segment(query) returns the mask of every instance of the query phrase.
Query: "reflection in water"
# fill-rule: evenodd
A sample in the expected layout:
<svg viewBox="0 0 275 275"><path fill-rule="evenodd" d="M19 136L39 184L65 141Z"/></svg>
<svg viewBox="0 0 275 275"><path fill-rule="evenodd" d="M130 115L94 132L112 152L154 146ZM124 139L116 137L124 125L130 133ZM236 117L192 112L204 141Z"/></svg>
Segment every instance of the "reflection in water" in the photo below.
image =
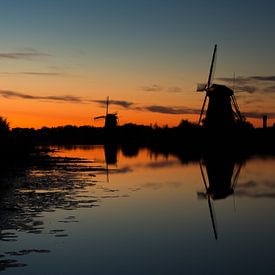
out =
<svg viewBox="0 0 275 275"><path fill-rule="evenodd" d="M105 161L107 165L113 164L117 164L118 145L116 144L105 144L104 147Z"/></svg>
<svg viewBox="0 0 275 275"><path fill-rule="evenodd" d="M33 234L41 234L45 231L43 219L43 213L52 212L58 209L69 210L75 210L81 208L92 208L98 205L105 194L89 195L85 194L87 189L95 185L94 177L96 172L106 171L106 169L95 164L91 161L78 158L51 157L45 156L36 165L29 167L20 177L2 176L0 182L14 182L8 187L2 185L0 196L0 241L9 242L15 242L18 238L17 233L22 232ZM47 253L51 250L32 248L18 251L6 251L0 257L13 256L21 256L33 253ZM10 267L22 267L26 265L14 259L4 259L0 261L0 271ZM64 237L68 236L63 228L54 229L48 230L48 234L58 237ZM61 223L78 222L74 216L71 215L59 221ZM105 188L103 192L109 192L109 188Z"/></svg>
<svg viewBox="0 0 275 275"><path fill-rule="evenodd" d="M106 167L106 172L107 182L109 182L109 165L116 165L117 163L118 145L116 144L105 144L104 147L104 151Z"/></svg>
<svg viewBox="0 0 275 275"><path fill-rule="evenodd" d="M198 197L207 199L213 229L215 238L217 240L218 236L216 224L216 218L214 208L210 199L215 200L224 199L233 194L237 183L244 160L235 159L232 155L228 156L224 155L220 153L215 153L217 154L204 155L203 159L199 163L201 174L205 189L205 193L198 192ZM204 171L204 166L206 170L206 174Z"/></svg>
<svg viewBox="0 0 275 275"><path fill-rule="evenodd" d="M75 274L79 271L84 274L92 272L96 274L202 274L210 272L218 274L233 274L235 269L245 271L257 270L258 274L269 274L258 267L260 262L265 271L275 271L272 267L273 259L272 253L275 243L271 237L275 229L275 222L270 218L274 211L275 201L269 199L274 196L274 164L273 160L248 160L244 166L244 160L229 156L225 158L220 155L204 155L200 163L198 157L184 155L184 152L157 154L148 149L140 149L135 147L107 145L103 147L88 146L84 147L60 148L60 151L32 165L19 177L8 179L14 183L10 188L1 189L0 208L0 270L18 270L6 268L28 266L26 274L39 274L42 264L37 261L39 253L43 262L48 262L47 274ZM221 230L223 235L218 242L213 241L206 202L201 203L194 194L202 186L206 191L197 194L208 202L215 238L218 237L213 204L215 200L217 215L222 208ZM238 196L238 213L234 213L234 220L230 216L232 208L231 201L225 199L234 194ZM211 262L205 259L205 248L216 260L217 269L213 271ZM245 241L250 245L240 247L240 253L230 254L238 245ZM233 262L239 262L238 266L226 266L229 255ZM257 251L261 251L264 259L257 261ZM106 173L111 174L111 180L106 183ZM271 214L263 217L262 212ZM225 265L229 272L224 272ZM249 260L249 265L243 263ZM246 229L252 227L254 231ZM268 230L267 234L261 233ZM252 266L254 261L257 265Z"/></svg>

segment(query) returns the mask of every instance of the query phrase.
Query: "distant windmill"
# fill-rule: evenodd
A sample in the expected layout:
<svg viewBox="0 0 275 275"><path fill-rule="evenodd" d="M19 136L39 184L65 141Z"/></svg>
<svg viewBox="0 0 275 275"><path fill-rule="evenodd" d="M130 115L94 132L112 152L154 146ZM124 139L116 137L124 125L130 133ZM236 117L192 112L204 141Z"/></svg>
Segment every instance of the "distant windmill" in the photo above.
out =
<svg viewBox="0 0 275 275"><path fill-rule="evenodd" d="M94 117L94 120L103 119L105 119L105 122L104 127L107 128L115 128L117 126L118 122L118 118L117 113L109 113L109 97L108 95L106 102L106 115L102 115L100 116Z"/></svg>
<svg viewBox="0 0 275 275"><path fill-rule="evenodd" d="M205 91L206 93L200 114L199 120L198 124L201 124L204 111L207 99L208 97L208 105L205 116L204 121L204 126L208 128L232 128L238 122L242 122L243 118L240 112L233 90L224 85L216 84L212 84L214 73L214 68L216 60L217 45L215 45L213 54L209 73L208 80L206 84L199 84L197 90L199 92Z"/></svg>

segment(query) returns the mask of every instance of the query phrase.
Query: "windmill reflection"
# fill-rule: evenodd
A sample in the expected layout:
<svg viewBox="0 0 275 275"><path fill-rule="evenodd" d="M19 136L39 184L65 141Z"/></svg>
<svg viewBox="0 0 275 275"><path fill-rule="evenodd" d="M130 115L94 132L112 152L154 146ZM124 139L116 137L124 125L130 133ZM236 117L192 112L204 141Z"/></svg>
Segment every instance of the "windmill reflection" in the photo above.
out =
<svg viewBox="0 0 275 275"><path fill-rule="evenodd" d="M109 165L115 165L117 164L118 146L117 144L104 144L104 151L106 167L106 172L107 182L109 182Z"/></svg>
<svg viewBox="0 0 275 275"><path fill-rule="evenodd" d="M200 163L200 168L201 174L205 189L205 192L198 192L198 198L207 199L209 208L212 225L214 233L215 239L218 239L218 235L217 231L216 220L214 209L212 202L214 200L224 199L229 196L234 194L234 190L236 186L244 160L237 160L231 156L229 157L222 156L220 155L211 155L204 156Z"/></svg>
<svg viewBox="0 0 275 275"><path fill-rule="evenodd" d="M105 144L104 147L105 161L107 165L113 165L117 164L118 147L118 145L116 144Z"/></svg>

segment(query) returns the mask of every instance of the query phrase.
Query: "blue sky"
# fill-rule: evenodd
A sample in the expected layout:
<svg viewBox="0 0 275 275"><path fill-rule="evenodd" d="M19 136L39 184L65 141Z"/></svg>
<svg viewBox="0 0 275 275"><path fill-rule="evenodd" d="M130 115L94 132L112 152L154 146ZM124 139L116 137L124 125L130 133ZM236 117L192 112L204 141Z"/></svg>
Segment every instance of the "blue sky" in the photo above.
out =
<svg viewBox="0 0 275 275"><path fill-rule="evenodd" d="M52 50L57 49L62 50L71 49L88 50L99 47L115 53L125 50L128 54L144 47L144 51L156 50L161 52L165 49L176 50L175 54L184 55L186 50L191 54L198 52L205 56L215 43L226 49L228 53L235 53L239 57L258 52L266 56L269 51L274 48L275 41L273 35L275 1L267 1L167 1L142 1L120 0L116 1L72 0L45 1L35 0L13 0L0 3L1 12L0 23L3 47L27 47L25 45L41 47Z"/></svg>

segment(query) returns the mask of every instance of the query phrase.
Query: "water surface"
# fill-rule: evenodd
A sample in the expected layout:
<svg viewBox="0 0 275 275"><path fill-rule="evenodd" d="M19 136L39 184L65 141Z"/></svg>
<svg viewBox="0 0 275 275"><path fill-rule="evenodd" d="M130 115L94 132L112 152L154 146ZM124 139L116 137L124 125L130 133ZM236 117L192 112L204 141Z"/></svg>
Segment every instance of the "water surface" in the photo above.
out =
<svg viewBox="0 0 275 275"><path fill-rule="evenodd" d="M34 165L21 177L9 179L12 183L10 188L5 188L1 193L0 215L1 220L0 249L0 267L4 273L9 274L105 274L270 274L275 273L275 240L274 236L275 228L275 160L271 157L255 157L245 160L221 160L205 159L183 163L174 155L153 154L149 149L124 148L95 146L60 147L47 164Z"/></svg>

